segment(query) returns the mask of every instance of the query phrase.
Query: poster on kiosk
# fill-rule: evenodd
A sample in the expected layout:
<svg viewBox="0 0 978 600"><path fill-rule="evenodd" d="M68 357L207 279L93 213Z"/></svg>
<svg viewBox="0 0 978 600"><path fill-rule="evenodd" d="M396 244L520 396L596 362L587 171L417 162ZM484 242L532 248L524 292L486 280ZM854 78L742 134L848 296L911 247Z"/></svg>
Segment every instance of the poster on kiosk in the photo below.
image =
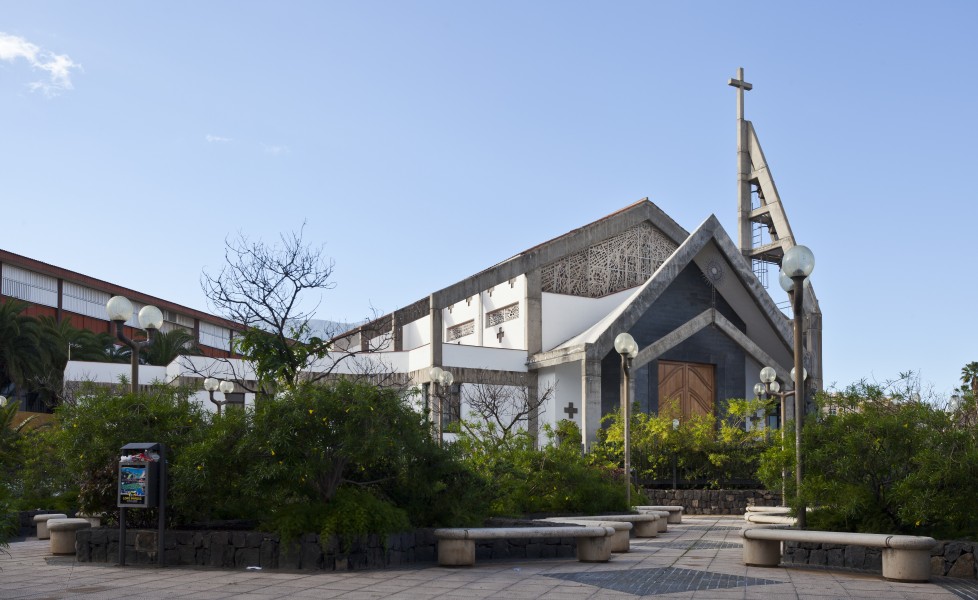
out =
<svg viewBox="0 0 978 600"><path fill-rule="evenodd" d="M159 444L151 443L133 443L123 446L119 464L117 506L121 508L147 508L157 506L159 475Z"/></svg>

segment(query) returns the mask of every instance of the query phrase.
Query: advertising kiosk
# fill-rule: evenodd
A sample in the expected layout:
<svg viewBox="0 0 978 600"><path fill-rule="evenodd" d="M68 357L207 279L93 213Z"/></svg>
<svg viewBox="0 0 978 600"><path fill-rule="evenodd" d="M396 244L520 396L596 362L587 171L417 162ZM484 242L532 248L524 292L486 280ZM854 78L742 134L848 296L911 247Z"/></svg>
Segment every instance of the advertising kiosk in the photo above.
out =
<svg viewBox="0 0 978 600"><path fill-rule="evenodd" d="M164 566L164 540L166 499L165 494L166 467L165 460L165 446L161 443L130 443L122 446L118 470L117 505L120 509L119 566L125 566L126 562L126 511L130 508L159 508L159 522L157 558L159 566Z"/></svg>

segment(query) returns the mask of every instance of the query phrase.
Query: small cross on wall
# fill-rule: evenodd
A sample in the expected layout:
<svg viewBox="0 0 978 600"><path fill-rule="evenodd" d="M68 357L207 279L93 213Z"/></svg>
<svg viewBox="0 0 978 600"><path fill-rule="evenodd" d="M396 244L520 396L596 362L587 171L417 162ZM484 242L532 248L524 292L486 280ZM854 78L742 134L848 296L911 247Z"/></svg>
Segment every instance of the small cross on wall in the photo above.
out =
<svg viewBox="0 0 978 600"><path fill-rule="evenodd" d="M573 402L569 402L567 407L562 410L568 415L568 419L574 420L574 416L580 411L575 408Z"/></svg>
<svg viewBox="0 0 978 600"><path fill-rule="evenodd" d="M502 338L506 335L502 327L499 327L496 335L497 339L500 343L502 342Z"/></svg>

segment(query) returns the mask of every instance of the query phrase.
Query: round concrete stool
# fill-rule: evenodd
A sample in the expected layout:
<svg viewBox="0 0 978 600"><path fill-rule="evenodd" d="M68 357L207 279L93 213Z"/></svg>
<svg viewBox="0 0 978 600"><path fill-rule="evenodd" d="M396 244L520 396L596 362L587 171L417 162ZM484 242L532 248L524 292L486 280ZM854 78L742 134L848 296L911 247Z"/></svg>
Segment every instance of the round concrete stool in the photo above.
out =
<svg viewBox="0 0 978 600"><path fill-rule="evenodd" d="M80 529L86 529L92 527L86 519L72 518L50 520L48 527L50 535L50 543L51 553L56 555L67 554L75 554L75 532Z"/></svg>
<svg viewBox="0 0 978 600"><path fill-rule="evenodd" d="M48 521L54 519L67 519L67 514L42 514L34 516L34 521L37 528L37 537L39 540L44 539L49 539L48 526Z"/></svg>

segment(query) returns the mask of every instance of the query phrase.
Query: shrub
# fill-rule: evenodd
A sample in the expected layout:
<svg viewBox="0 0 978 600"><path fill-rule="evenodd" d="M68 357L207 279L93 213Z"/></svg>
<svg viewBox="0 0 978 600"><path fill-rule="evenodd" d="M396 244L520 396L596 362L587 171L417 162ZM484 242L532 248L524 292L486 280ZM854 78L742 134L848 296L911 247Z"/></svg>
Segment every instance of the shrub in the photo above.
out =
<svg viewBox="0 0 978 600"><path fill-rule="evenodd" d="M699 415L683 418L677 402L666 403L657 414L632 410L630 426L631 464L640 482L671 482L674 468L678 471L681 480L712 488L721 488L732 482L755 481L759 458L769 443L767 429L746 429L747 417L770 408L763 401L731 399L727 404L727 417L718 423L712 415ZM598 430L598 441L593 450L593 459L608 465L623 465L624 433L620 409L602 418L603 427ZM674 427L673 420L679 420L678 425Z"/></svg>
<svg viewBox="0 0 978 600"><path fill-rule="evenodd" d="M84 390L76 402L63 404L55 411L60 425L52 440L71 483L79 488L78 508L87 513L108 515L110 520L118 515L116 504L117 469L121 446L134 442L159 442L166 445L169 465L179 464L183 450L200 439L206 430L207 415L196 403L188 401L190 390L163 385L154 385L150 391L135 394L94 387ZM197 499L191 495L182 494L179 482L171 477L172 484L168 500L168 517L171 522L184 522L196 509ZM128 511L132 527L155 523L156 509Z"/></svg>
<svg viewBox="0 0 978 600"><path fill-rule="evenodd" d="M809 518L811 528L886 533L917 533L946 537L974 537L978 531L978 518L973 509L972 491L978 487L978 452L975 428L955 422L952 415L903 391L911 374L902 374L900 379L882 385L859 382L839 392L818 395L817 403L821 409L831 405L837 414L822 411L806 419L802 441L804 476L802 495L804 502L815 509ZM793 474L794 445L790 443L784 451L772 449L763 458L761 473L768 486L779 485L782 466ZM788 477L788 499L795 506L794 477Z"/></svg>
<svg viewBox="0 0 978 600"><path fill-rule="evenodd" d="M469 464L484 478L492 482L491 514L499 516L520 516L536 513L590 513L627 510L623 480L616 479L613 471L601 465L591 464L581 453L580 445L581 433L572 422L562 420L556 431L547 426L548 443L541 449L535 449L531 435L524 431L515 431L502 436L492 422L468 422L460 433L456 445ZM640 498L636 491L632 497Z"/></svg>

